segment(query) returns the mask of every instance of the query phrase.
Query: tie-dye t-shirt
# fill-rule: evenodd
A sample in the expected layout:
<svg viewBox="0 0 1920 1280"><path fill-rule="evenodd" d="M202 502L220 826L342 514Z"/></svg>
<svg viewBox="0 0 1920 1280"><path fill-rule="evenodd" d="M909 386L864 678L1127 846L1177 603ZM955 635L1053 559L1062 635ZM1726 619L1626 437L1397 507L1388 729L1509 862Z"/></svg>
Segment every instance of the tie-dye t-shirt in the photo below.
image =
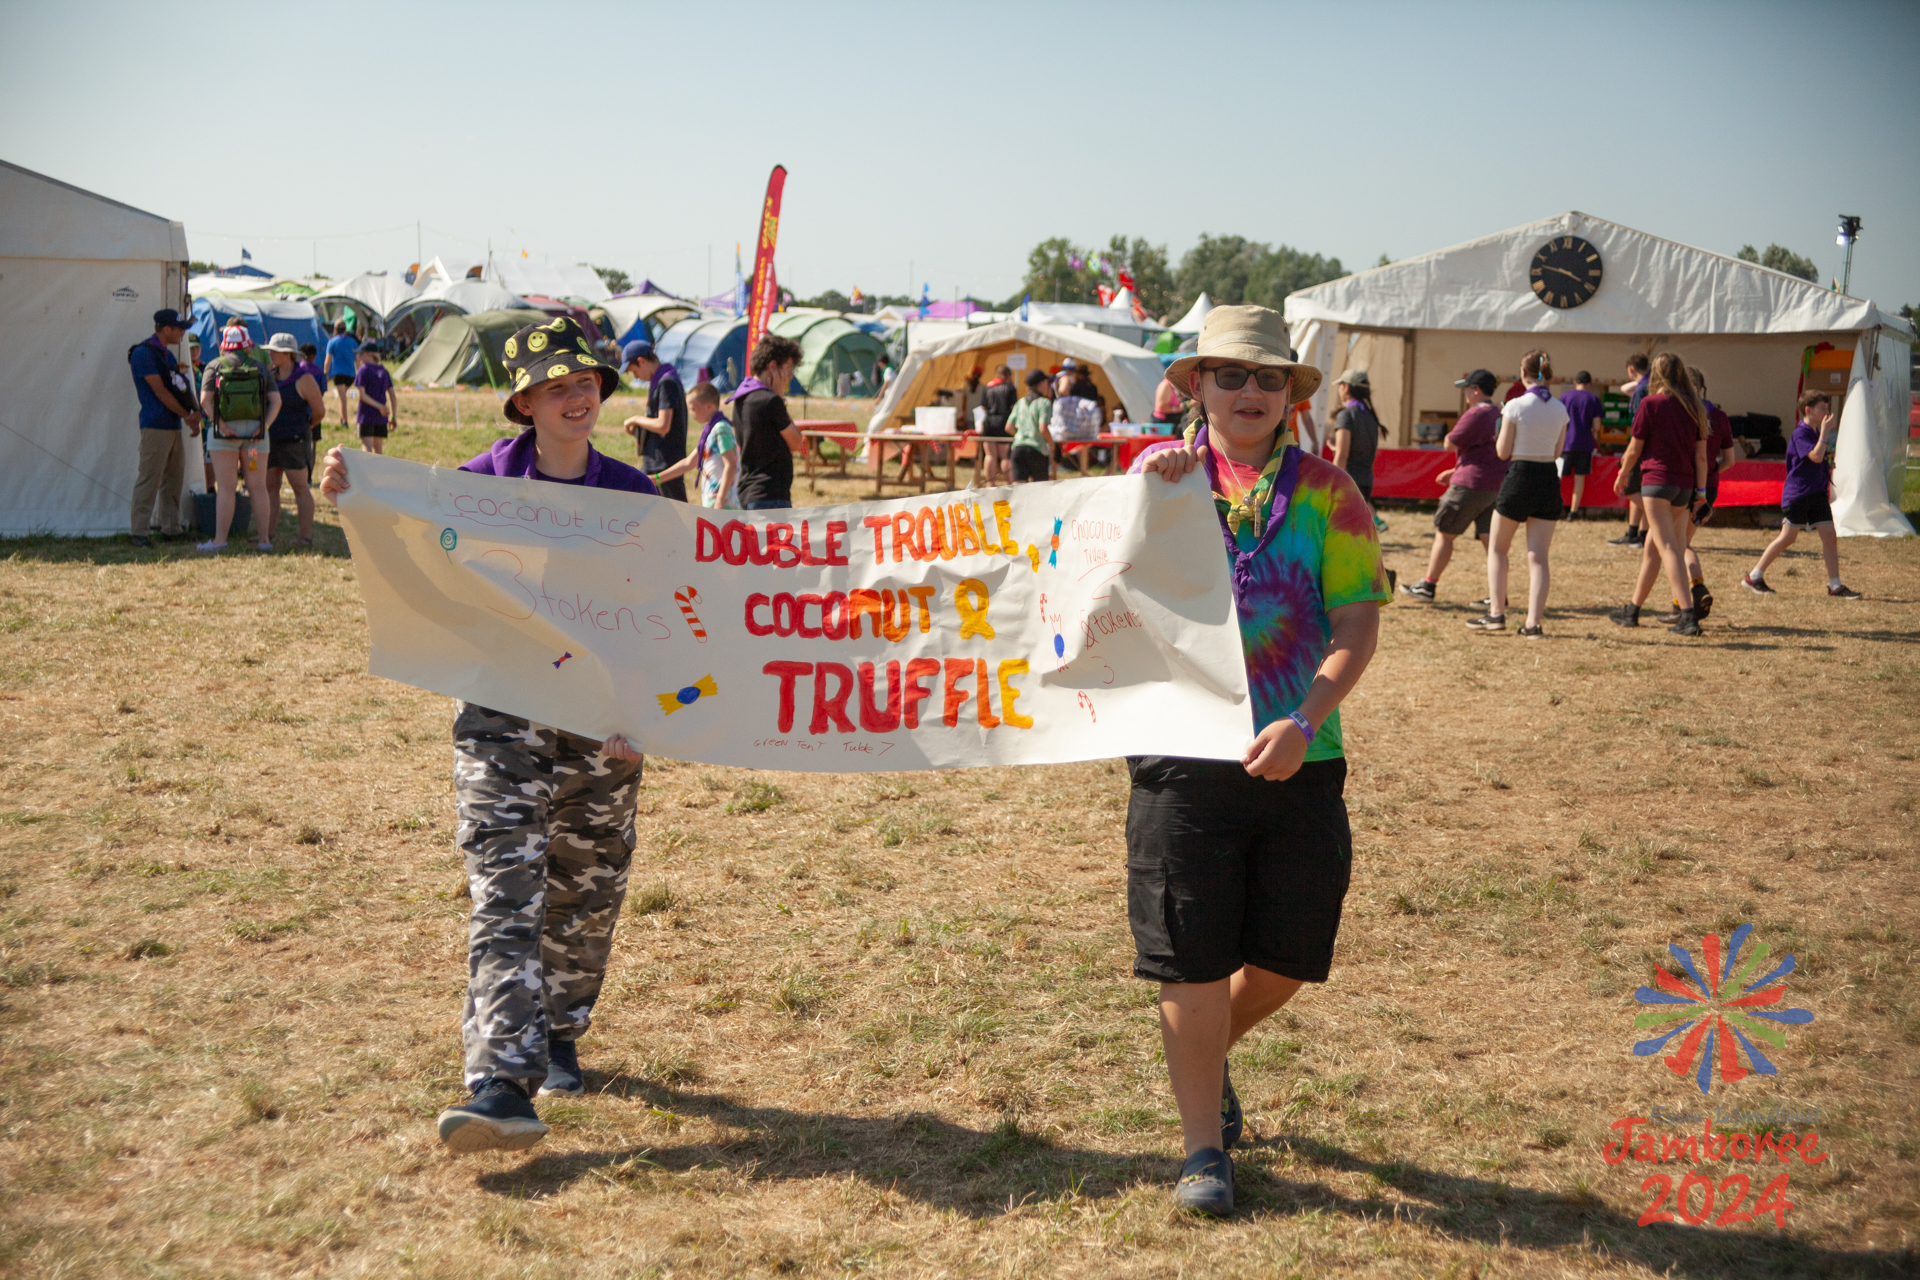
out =
<svg viewBox="0 0 1920 1280"><path fill-rule="evenodd" d="M1297 481L1283 524L1251 567L1253 581L1242 597L1254 603L1241 611L1240 622L1256 733L1299 708L1325 656L1332 632L1327 610L1354 603L1391 601L1371 510L1351 478L1328 460L1301 453ZM1341 758L1344 754L1338 709L1322 724L1305 755L1308 761ZM1258 545L1250 521L1242 524L1235 537L1243 553Z"/></svg>

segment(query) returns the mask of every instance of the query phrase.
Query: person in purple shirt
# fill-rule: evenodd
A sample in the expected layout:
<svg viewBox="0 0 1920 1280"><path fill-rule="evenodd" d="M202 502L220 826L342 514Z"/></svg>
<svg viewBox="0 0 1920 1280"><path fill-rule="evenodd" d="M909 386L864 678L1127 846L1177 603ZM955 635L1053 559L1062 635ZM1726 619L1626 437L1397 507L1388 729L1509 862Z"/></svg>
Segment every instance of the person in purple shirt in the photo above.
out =
<svg viewBox="0 0 1920 1280"><path fill-rule="evenodd" d="M478 705L459 703L453 728L458 829L472 900L468 987L463 1021L464 1077L472 1099L440 1114L438 1136L454 1152L525 1149L547 1133L532 1095L578 1095L585 1090L575 1042L590 1026L626 889L642 758L622 734L599 742ZM616 370L591 353L578 322L565 316L520 330L504 345L504 361L513 391L503 406L508 419L528 429L462 464L469 473L659 495L651 478L593 449L589 439L606 397L620 384ZM321 492L332 503L348 488L348 453L337 448L329 452Z"/></svg>
<svg viewBox="0 0 1920 1280"><path fill-rule="evenodd" d="M1437 474L1436 480L1449 485L1434 515L1434 543L1424 578L1399 586L1400 592L1417 599L1434 601L1439 579L1450 562L1457 537L1471 527L1477 540L1485 542L1490 533L1493 508L1510 464L1499 457L1496 445L1501 416L1491 399L1498 384L1492 372L1478 368L1456 383L1467 406L1446 438L1446 446L1457 454L1456 465Z"/></svg>
<svg viewBox="0 0 1920 1280"><path fill-rule="evenodd" d="M356 421L362 447L371 453L384 453L384 444L397 417L397 396L391 376L379 361L380 352L375 344L369 343L360 348L357 354L360 364L353 381L358 394Z"/></svg>
<svg viewBox="0 0 1920 1280"><path fill-rule="evenodd" d="M1592 375L1584 369L1576 374L1574 388L1562 395L1561 401L1569 416L1569 435L1560 462L1560 473L1563 477L1570 474L1575 478L1571 501L1563 518L1570 521L1577 519L1583 498L1586 481L1591 472L1595 441L1593 425L1603 414L1603 404L1591 389Z"/></svg>
<svg viewBox="0 0 1920 1280"><path fill-rule="evenodd" d="M1813 529L1819 536L1828 577L1827 591L1830 598L1859 599L1862 594L1843 585L1839 573L1838 545L1829 498L1832 476L1831 456L1838 424L1831 412L1830 396L1820 392L1806 392L1799 400L1800 419L1789 438L1786 453L1787 474L1782 491L1783 520L1780 533L1763 551L1754 569L1743 577L1743 585L1757 594L1774 594L1764 576L1767 567L1795 543L1801 529Z"/></svg>

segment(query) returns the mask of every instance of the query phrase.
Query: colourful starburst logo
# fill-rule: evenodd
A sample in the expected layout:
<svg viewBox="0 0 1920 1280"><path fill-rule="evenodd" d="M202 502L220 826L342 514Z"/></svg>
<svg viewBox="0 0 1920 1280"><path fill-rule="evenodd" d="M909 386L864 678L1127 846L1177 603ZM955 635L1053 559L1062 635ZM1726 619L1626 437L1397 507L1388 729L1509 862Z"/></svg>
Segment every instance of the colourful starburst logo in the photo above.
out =
<svg viewBox="0 0 1920 1280"><path fill-rule="evenodd" d="M1784 998L1785 977L1796 969L1795 957L1789 953L1762 976L1749 981L1750 975L1765 965L1771 949L1764 941L1745 947L1753 926L1744 923L1727 939L1723 957L1721 937L1709 933L1702 940L1700 965L1689 950L1670 944L1669 950L1687 978L1655 968L1655 986L1637 988L1634 998L1644 1005L1662 1006L1636 1016L1634 1027L1645 1031L1678 1020L1679 1024L1633 1046L1635 1056L1653 1057L1677 1037L1682 1037L1676 1050L1662 1060L1671 1071L1685 1078L1691 1071L1702 1094L1710 1093L1716 1064L1722 1082L1733 1083L1750 1074L1778 1075L1778 1068L1755 1046L1756 1039L1778 1050L1786 1048L1786 1035L1771 1024L1803 1025L1815 1019L1806 1009L1770 1009ZM1751 1067L1741 1066L1741 1050Z"/></svg>

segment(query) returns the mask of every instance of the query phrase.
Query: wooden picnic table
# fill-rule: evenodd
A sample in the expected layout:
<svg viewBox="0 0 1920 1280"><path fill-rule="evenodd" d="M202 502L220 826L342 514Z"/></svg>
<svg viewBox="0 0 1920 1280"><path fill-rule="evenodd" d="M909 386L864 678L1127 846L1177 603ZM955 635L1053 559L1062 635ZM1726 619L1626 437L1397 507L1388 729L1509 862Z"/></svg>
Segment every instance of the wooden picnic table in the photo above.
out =
<svg viewBox="0 0 1920 1280"><path fill-rule="evenodd" d="M832 440L842 448L839 468L836 472L826 473L839 477L848 476L848 460L857 447L860 436L858 425L850 420L830 420L802 419L794 422L803 437L802 455L809 481L814 480L816 461L823 468L828 464L820 447L823 442Z"/></svg>
<svg viewBox="0 0 1920 1280"><path fill-rule="evenodd" d="M902 465L899 479L891 483L904 484L913 482L908 478L918 451L918 491L924 494L933 477L930 457L931 445L948 444L946 462L946 483L949 490L957 488L955 461L958 445L974 436L972 432L930 433L892 431L870 433L867 438L870 446L882 446L874 449L874 492L871 496L876 499L884 497L886 450L885 445L894 444L902 447Z"/></svg>
<svg viewBox="0 0 1920 1280"><path fill-rule="evenodd" d="M1114 474L1116 464L1123 473L1141 452L1152 445L1180 439L1177 435L1158 434L1150 435L1125 435L1103 433L1092 439L1061 442L1062 451L1104 447L1113 448L1113 453L1104 474Z"/></svg>

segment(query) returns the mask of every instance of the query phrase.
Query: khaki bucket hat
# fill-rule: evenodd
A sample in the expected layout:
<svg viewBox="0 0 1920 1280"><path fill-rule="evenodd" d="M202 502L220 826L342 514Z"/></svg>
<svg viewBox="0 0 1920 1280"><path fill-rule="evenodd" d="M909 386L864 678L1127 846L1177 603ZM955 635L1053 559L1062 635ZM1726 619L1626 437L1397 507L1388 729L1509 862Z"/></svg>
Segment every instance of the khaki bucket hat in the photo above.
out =
<svg viewBox="0 0 1920 1280"><path fill-rule="evenodd" d="M1288 330L1280 313L1258 305L1216 306L1206 317L1194 352L1183 355L1168 367L1166 378L1177 388L1186 389L1192 395L1192 374L1202 361L1210 359L1236 361L1288 370L1292 375L1291 400L1296 403L1307 400L1319 386L1322 374L1314 367L1291 359Z"/></svg>

